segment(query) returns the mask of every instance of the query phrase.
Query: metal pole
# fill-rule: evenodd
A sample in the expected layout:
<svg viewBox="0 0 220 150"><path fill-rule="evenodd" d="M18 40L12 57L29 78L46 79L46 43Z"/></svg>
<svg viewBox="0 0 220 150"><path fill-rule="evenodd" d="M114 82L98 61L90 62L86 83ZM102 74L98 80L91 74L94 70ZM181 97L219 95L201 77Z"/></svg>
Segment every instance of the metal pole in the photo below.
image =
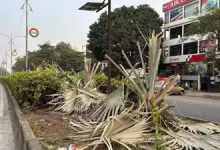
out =
<svg viewBox="0 0 220 150"><path fill-rule="evenodd" d="M6 71L7 69L7 60L8 62L7 57L8 53L6 48Z"/></svg>
<svg viewBox="0 0 220 150"><path fill-rule="evenodd" d="M26 11L25 9L26 13L26 64L25 67L27 72L28 68L28 0L26 0L26 5L25 3L26 7Z"/></svg>
<svg viewBox="0 0 220 150"><path fill-rule="evenodd" d="M13 66L12 62L13 52L13 45L12 47L13 42L12 33L11 36L10 45L11 51L10 49L11 53L11 74L12 72L12 64Z"/></svg>
<svg viewBox="0 0 220 150"><path fill-rule="evenodd" d="M111 35L112 26L111 21L111 0L108 0L108 56L111 57L111 42L112 44L111 40L112 42ZM111 92L111 63L108 59L108 94L112 93Z"/></svg>
<svg viewBox="0 0 220 150"><path fill-rule="evenodd" d="M5 76L4 65L3 66L2 70L3 68L3 76Z"/></svg>

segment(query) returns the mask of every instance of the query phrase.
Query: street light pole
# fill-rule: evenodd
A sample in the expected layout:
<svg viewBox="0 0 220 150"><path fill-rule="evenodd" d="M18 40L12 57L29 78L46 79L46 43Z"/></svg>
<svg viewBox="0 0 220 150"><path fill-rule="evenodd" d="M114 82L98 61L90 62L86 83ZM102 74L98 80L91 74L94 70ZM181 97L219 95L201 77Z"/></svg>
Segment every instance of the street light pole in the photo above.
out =
<svg viewBox="0 0 220 150"><path fill-rule="evenodd" d="M112 53L111 49L112 37L111 33L112 29L111 11L111 0L108 0L108 2L106 5L105 1L107 0L105 0L101 3L100 1L100 3L96 2L88 2L80 8L79 9L79 10L94 11L98 12L107 6L108 6L108 41L107 46L108 44L107 48L108 47L107 53L110 58L111 56L111 51ZM108 61L108 94L112 93L111 92L111 63L112 62Z"/></svg>
<svg viewBox="0 0 220 150"><path fill-rule="evenodd" d="M12 35L11 33L11 37L10 40L11 38L10 43L10 48L11 56L10 54L11 58L11 74L12 72L12 68L13 64L12 60L13 54L13 40Z"/></svg>
<svg viewBox="0 0 220 150"><path fill-rule="evenodd" d="M26 63L25 68L26 66L26 72L28 69L28 0L26 0Z"/></svg>
<svg viewBox="0 0 220 150"><path fill-rule="evenodd" d="M13 50L13 46L14 42L13 41L18 38L22 37L26 37L24 36L20 36L12 37L12 33L11 36L7 36L6 34L0 33L0 35L4 36L9 39L10 48L11 56L10 54L11 58L11 74L12 72L12 67L13 63L12 65Z"/></svg>
<svg viewBox="0 0 220 150"><path fill-rule="evenodd" d="M6 71L7 69L7 54L8 56L7 48L6 50Z"/></svg>
<svg viewBox="0 0 220 150"><path fill-rule="evenodd" d="M111 59L111 47L112 39L111 35L112 25L111 21L112 23L111 18L111 0L108 0L108 55ZM108 59L108 94L112 93L111 92L111 63Z"/></svg>
<svg viewBox="0 0 220 150"><path fill-rule="evenodd" d="M26 16L26 49L25 47L26 51L25 49L26 53L26 59L25 66L27 72L28 69L28 36L29 32L28 27L28 15L31 10L32 13L33 11L29 3L29 0L25 0L25 3L22 5L21 10L22 8L25 12ZM24 8L25 5L25 10ZM30 11L29 10L30 8Z"/></svg>

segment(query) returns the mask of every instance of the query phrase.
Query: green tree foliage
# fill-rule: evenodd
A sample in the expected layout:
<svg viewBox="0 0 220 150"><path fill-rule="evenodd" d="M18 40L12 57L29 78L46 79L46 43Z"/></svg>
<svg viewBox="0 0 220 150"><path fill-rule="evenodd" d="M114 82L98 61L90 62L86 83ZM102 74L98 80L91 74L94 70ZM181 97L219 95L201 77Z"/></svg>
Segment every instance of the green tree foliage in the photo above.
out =
<svg viewBox="0 0 220 150"><path fill-rule="evenodd" d="M144 33L142 34L148 35L153 29L158 32L162 31L160 27L164 21L160 18L158 13L148 5L141 5L136 8L134 6L128 7L124 6L120 8L115 9L112 13L112 58L118 63L126 64L121 54L121 50L123 49L133 64L136 63L135 61L139 55L137 47L136 42L141 36L136 25L138 25ZM107 45L108 43L108 17L107 12L103 12L97 22L93 23L90 27L90 30L88 36L89 39L88 42L89 43L88 48L93 53L95 58L99 61L102 61L108 49ZM142 47L145 45L141 45Z"/></svg>
<svg viewBox="0 0 220 150"><path fill-rule="evenodd" d="M208 9L206 14L204 15L199 16L194 23L191 24L187 30L187 35L189 35L198 34L204 36L202 35L207 35L210 40L216 40L220 41L220 8L210 8L212 9ZM213 61L213 58L216 62L216 56L215 51L211 50L213 51L209 51L207 52L212 54L211 61ZM218 51L220 51L220 43L219 41L217 45ZM220 67L220 66L216 66L216 67ZM214 65L213 70L215 67ZM211 60L206 60L209 61ZM217 61L219 61L218 59Z"/></svg>
<svg viewBox="0 0 220 150"><path fill-rule="evenodd" d="M5 76L9 75L9 73L5 68L1 67L0 68L0 76Z"/></svg>
<svg viewBox="0 0 220 150"><path fill-rule="evenodd" d="M16 63L14 65L12 69L14 70L12 71L18 72L26 70L25 69L25 57L17 57L16 59Z"/></svg>
<svg viewBox="0 0 220 150"><path fill-rule="evenodd" d="M196 18L196 22L192 23L187 30L187 35L199 34L202 35L209 35L207 36L211 39L216 39L220 40L220 8L213 8L206 11L208 12L204 15L199 16L201 17ZM218 50L220 51L220 44L219 42Z"/></svg>
<svg viewBox="0 0 220 150"><path fill-rule="evenodd" d="M59 65L64 71L69 71L72 69L77 72L82 70L83 68L83 64L84 54L73 49L69 43L61 42L56 45L57 46L52 46L50 43L46 42L45 44L41 45L39 45L39 50L33 51L34 52L29 52L29 58L28 56L29 62L29 66L30 70L33 70L43 62L41 61L45 61L47 63L51 64L55 63ZM16 72L20 71L25 70L25 57L18 57L16 62L14 66L13 65L13 70Z"/></svg>

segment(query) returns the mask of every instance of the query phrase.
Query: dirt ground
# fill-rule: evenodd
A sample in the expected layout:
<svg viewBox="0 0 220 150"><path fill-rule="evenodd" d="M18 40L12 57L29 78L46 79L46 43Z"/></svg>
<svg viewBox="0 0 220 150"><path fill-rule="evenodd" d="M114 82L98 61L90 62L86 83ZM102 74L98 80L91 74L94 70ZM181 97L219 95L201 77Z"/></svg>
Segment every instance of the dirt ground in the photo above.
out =
<svg viewBox="0 0 220 150"><path fill-rule="evenodd" d="M39 110L39 111L27 113L25 114L24 115L26 119L29 123L35 135L40 141L42 145L43 149L48 150L56 150L61 147L66 147L66 148L71 144L75 144L66 138L66 137L71 134L71 130L72 131L69 125L69 118L61 115L56 112L44 110Z"/></svg>

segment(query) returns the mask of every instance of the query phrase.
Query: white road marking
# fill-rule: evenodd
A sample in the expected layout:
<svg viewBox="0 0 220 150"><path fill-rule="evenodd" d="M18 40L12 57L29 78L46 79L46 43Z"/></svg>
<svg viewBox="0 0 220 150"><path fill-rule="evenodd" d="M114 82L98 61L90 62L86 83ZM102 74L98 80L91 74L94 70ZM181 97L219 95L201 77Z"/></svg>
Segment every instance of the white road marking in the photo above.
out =
<svg viewBox="0 0 220 150"><path fill-rule="evenodd" d="M3 116L3 88L1 84L0 87L0 116Z"/></svg>

